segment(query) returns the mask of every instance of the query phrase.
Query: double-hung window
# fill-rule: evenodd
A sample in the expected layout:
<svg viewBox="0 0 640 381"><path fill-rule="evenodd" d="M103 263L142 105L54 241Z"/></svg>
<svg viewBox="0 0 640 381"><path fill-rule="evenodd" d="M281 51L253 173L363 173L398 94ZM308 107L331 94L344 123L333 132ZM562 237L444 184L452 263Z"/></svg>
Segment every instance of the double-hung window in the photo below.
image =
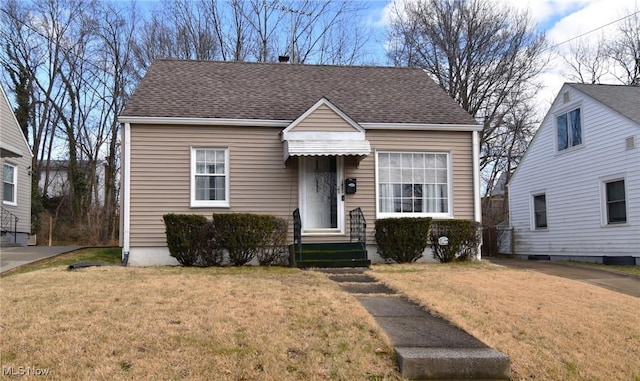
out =
<svg viewBox="0 0 640 381"><path fill-rule="evenodd" d="M561 114L556 117L557 145L557 150L560 151L582 144L582 136L581 115L580 108L577 108L562 114Z"/></svg>
<svg viewBox="0 0 640 381"><path fill-rule="evenodd" d="M7 164L5 163L3 167L3 204L12 205L17 205L17 167L13 165Z"/></svg>
<svg viewBox="0 0 640 381"><path fill-rule="evenodd" d="M228 148L191 148L191 207L229 207L229 153Z"/></svg>
<svg viewBox="0 0 640 381"><path fill-rule="evenodd" d="M451 213L450 198L451 191L450 184L450 166L448 153L393 152L377 152L377 208L379 217L421 216L449 217Z"/></svg>
<svg viewBox="0 0 640 381"><path fill-rule="evenodd" d="M603 183L605 196L606 223L607 225L618 224L623 224L627 222L626 200L625 183L625 179L615 179L617 180L606 181Z"/></svg>
<svg viewBox="0 0 640 381"><path fill-rule="evenodd" d="M547 221L546 198L546 194L538 194L532 196L533 222L534 229L547 229Z"/></svg>

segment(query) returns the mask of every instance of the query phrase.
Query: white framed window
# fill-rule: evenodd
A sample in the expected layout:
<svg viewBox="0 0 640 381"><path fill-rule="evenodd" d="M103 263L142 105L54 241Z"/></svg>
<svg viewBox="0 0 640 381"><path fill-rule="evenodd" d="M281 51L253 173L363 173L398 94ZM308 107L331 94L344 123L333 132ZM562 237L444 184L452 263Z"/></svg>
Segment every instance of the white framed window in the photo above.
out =
<svg viewBox="0 0 640 381"><path fill-rule="evenodd" d="M376 170L377 214L378 218L393 217L425 217L448 218L452 217L451 182L451 168L450 157L449 153L431 152L387 152L381 151L376 153Z"/></svg>
<svg viewBox="0 0 640 381"><path fill-rule="evenodd" d="M619 177L617 178L609 178L602 180L601 185L603 212L603 225L618 225L627 223L626 188L625 177Z"/></svg>
<svg viewBox="0 0 640 381"><path fill-rule="evenodd" d="M581 110L579 107L556 116L556 133L557 151L559 152L575 146L582 145L582 127Z"/></svg>
<svg viewBox="0 0 640 381"><path fill-rule="evenodd" d="M540 230L547 229L548 225L547 220L547 212L546 193L537 193L531 195L531 224L532 230Z"/></svg>
<svg viewBox="0 0 640 381"><path fill-rule="evenodd" d="M3 166L3 204L15 206L17 205L17 166L6 163Z"/></svg>
<svg viewBox="0 0 640 381"><path fill-rule="evenodd" d="M229 207L229 150L225 147L207 148L191 147L191 207Z"/></svg>

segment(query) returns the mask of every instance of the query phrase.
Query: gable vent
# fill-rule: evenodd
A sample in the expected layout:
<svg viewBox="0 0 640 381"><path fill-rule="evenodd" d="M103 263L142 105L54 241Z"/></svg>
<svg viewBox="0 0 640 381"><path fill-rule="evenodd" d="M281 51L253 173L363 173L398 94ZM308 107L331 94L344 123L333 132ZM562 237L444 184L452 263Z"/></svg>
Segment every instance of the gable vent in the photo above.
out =
<svg viewBox="0 0 640 381"><path fill-rule="evenodd" d="M567 91L563 93L563 102L566 103L570 101L570 95L568 91Z"/></svg>
<svg viewBox="0 0 640 381"><path fill-rule="evenodd" d="M626 150L630 150L635 148L636 147L635 138L634 136L629 136L631 137L627 137L625 141L626 143Z"/></svg>

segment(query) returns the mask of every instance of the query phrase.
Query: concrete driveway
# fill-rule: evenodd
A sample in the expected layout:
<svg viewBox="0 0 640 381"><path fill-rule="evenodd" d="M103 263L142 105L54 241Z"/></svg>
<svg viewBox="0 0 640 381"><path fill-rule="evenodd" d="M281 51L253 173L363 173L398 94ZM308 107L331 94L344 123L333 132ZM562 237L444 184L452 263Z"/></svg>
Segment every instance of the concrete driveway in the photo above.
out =
<svg viewBox="0 0 640 381"><path fill-rule="evenodd" d="M84 247L82 246L53 246L49 247L45 246L27 246L25 247L4 247L0 248L0 273L3 273L14 268L43 259L74 251Z"/></svg>
<svg viewBox="0 0 640 381"><path fill-rule="evenodd" d="M608 270L577 265L544 261L531 260L499 259L492 258L488 260L493 263L513 268L522 269L529 269L547 274L580 281L636 297L640 297L640 276L631 275Z"/></svg>

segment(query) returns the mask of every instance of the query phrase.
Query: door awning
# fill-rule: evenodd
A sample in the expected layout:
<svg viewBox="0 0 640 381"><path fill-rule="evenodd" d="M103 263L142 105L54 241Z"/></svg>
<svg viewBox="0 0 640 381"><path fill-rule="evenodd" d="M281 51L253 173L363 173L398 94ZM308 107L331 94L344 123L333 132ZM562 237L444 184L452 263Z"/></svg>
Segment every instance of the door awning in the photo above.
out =
<svg viewBox="0 0 640 381"><path fill-rule="evenodd" d="M368 156L371 152L371 146L368 140L360 139L325 139L321 140L284 140L284 146L285 160L292 156Z"/></svg>

